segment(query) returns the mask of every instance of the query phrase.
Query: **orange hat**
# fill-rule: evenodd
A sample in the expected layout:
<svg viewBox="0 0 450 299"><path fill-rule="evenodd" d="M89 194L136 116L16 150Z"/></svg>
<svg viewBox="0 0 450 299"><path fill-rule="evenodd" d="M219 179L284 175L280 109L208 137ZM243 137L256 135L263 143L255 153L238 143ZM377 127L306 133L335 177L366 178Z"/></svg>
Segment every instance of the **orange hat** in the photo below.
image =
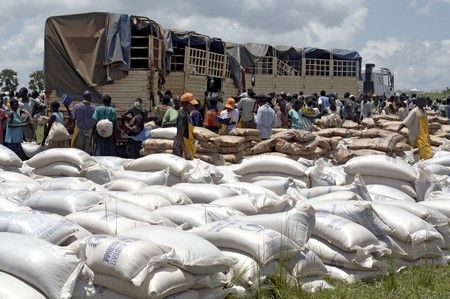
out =
<svg viewBox="0 0 450 299"><path fill-rule="evenodd" d="M228 98L226 101L225 107L229 109L234 109L235 105L235 100L232 98Z"/></svg>
<svg viewBox="0 0 450 299"><path fill-rule="evenodd" d="M197 105L198 103L198 101L194 98L193 94L190 93L186 93L182 95L180 99L181 103L185 103L188 102L192 105Z"/></svg>

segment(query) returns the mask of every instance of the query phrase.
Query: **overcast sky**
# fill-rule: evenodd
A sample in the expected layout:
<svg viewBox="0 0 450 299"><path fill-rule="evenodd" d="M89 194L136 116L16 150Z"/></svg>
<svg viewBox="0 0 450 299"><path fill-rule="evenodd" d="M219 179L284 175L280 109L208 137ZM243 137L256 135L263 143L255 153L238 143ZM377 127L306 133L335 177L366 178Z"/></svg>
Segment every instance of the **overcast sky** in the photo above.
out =
<svg viewBox="0 0 450 299"><path fill-rule="evenodd" d="M45 19L50 16L56 15L98 11L116 12L146 16L158 22L165 28L187 29L235 42L258 42L276 45L289 45L303 47L345 48L358 50L363 58L363 63L372 62L378 66L391 68L396 76L396 87L402 89L441 90L450 85L450 0L275 0L167 0L163 1L149 0L136 0L132 1L118 0L79 0L75 1L49 0L28 1L24 0L0 0L0 69L11 68L19 72L20 84L28 84L28 75L35 70L42 69L43 59L43 35Z"/></svg>

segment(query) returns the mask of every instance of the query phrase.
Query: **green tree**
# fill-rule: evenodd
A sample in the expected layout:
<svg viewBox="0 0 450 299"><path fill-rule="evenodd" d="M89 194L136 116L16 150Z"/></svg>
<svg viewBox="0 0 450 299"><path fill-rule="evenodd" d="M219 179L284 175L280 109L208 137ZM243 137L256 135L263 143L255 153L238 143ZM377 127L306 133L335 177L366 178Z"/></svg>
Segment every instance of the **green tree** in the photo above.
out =
<svg viewBox="0 0 450 299"><path fill-rule="evenodd" d="M5 92L7 91L11 92L15 92L18 85L19 85L18 81L17 74L18 73L13 70L9 69L5 69L0 72L0 81L1 91Z"/></svg>
<svg viewBox="0 0 450 299"><path fill-rule="evenodd" d="M40 92L44 90L44 85L45 87L44 80L44 74L42 70L38 70L29 75L30 80L29 83L29 89L33 91L37 91Z"/></svg>

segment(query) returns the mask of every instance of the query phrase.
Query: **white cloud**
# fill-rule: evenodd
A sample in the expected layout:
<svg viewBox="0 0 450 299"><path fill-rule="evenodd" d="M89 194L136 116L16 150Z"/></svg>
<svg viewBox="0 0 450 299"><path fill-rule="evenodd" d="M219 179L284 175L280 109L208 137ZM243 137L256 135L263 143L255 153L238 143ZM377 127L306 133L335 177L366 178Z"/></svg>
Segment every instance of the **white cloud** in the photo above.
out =
<svg viewBox="0 0 450 299"><path fill-rule="evenodd" d="M450 84L450 40L434 41L422 41L390 37L384 40L371 40L366 43L365 47L360 51L363 58L363 63L373 62L380 67L388 67L395 73L397 89L406 89L419 88L423 90L441 90Z"/></svg>

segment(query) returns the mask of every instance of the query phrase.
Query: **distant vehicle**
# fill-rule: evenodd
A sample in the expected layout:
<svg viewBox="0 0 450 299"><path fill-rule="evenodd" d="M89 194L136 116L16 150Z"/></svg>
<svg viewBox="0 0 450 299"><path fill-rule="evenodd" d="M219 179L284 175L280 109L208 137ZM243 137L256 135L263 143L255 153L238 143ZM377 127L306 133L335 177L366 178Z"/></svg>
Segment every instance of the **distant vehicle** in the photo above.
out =
<svg viewBox="0 0 450 299"><path fill-rule="evenodd" d="M359 83L359 91L365 93L374 94L388 98L392 95L394 95L394 74L387 68L375 68L375 64L366 64L365 69L362 69L361 74L362 79Z"/></svg>

